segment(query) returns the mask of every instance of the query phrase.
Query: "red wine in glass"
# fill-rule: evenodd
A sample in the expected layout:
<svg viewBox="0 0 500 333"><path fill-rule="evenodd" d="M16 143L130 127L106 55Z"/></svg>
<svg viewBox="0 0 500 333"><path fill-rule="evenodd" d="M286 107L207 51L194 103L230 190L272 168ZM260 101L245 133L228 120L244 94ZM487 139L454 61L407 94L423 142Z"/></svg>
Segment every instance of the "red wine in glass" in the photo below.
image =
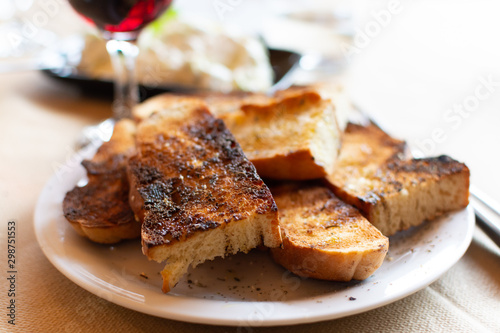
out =
<svg viewBox="0 0 500 333"><path fill-rule="evenodd" d="M138 49L135 43L139 34L140 30L160 16L170 5L173 0L68 0L71 6L88 21L96 26L101 32L104 38L108 40L106 46L108 52L111 58L115 74L115 97L113 107L114 119L130 118L132 109L138 99L138 88L135 78L135 59L138 53Z"/></svg>
<svg viewBox="0 0 500 333"><path fill-rule="evenodd" d="M172 0L68 0L72 7L88 21L92 23L101 30L112 32L127 32L138 31L148 24L153 21L167 9L170 5Z"/></svg>

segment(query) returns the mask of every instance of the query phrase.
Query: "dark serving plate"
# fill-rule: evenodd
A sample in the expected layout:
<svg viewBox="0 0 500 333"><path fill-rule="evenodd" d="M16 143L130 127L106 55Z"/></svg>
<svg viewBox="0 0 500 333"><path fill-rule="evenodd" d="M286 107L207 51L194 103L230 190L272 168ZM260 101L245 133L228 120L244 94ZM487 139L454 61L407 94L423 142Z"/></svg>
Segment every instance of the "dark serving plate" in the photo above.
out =
<svg viewBox="0 0 500 333"><path fill-rule="evenodd" d="M83 93L102 98L112 99L113 95L113 85L112 81L91 79L78 73L74 66L69 69L64 70L58 69L48 69L41 71L46 75L59 81L79 87ZM274 83L278 82L297 65L300 58L300 54L291 51L274 49L268 49L270 61L274 75ZM140 85L139 89L140 93L140 100L142 101L147 98L166 92L180 92L187 93L194 91L184 87L171 86L153 87Z"/></svg>

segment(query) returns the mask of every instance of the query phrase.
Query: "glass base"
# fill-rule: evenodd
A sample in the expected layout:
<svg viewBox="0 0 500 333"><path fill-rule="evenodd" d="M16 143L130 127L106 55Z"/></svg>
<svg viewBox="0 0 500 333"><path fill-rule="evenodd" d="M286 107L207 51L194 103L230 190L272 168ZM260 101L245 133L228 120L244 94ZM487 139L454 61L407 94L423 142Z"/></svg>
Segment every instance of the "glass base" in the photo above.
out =
<svg viewBox="0 0 500 333"><path fill-rule="evenodd" d="M116 121L112 118L109 118L96 125L87 126L83 130L81 136L78 140L76 144L76 149L79 150L91 145L98 147L104 142L109 141L113 132L113 129Z"/></svg>

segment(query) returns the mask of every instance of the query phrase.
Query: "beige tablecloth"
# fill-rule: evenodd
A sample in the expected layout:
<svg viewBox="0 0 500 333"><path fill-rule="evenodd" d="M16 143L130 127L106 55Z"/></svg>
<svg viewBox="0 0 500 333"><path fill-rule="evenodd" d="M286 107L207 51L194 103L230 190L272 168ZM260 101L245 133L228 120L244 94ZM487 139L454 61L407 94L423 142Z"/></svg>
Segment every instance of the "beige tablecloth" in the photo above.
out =
<svg viewBox="0 0 500 333"><path fill-rule="evenodd" d="M110 115L110 103L81 95L78 90L52 80L37 72L0 74L0 249L0 309L0 331L27 332L137 332L145 331L186 332L321 332L325 331L352 332L386 331L391 332L500 332L500 250L477 228L471 245L461 260L430 286L402 300L368 312L336 320L287 327L253 328L220 327L179 322L150 316L112 304L77 286L56 270L44 256L34 236L33 214L36 201L45 183L60 164L65 162L74 151L74 144L84 126L98 122ZM490 98L484 101L456 129L441 118L454 104L465 102L483 80L500 78L500 51L493 47L499 27L491 28L495 15L487 3L476 8L463 3L454 5L459 14L444 20L445 6L438 7L426 2L407 8L358 55L346 77L355 101L373 114L390 132L418 143L435 153L445 152L466 162L471 168L474 182L499 201L498 155L500 94L494 85ZM17 271L15 326L8 324L9 288L7 259L7 226L12 219L17 223L16 266ZM425 146L425 140L438 127L444 127L447 138L433 147ZM465 14L479 26L472 32L462 28L460 17ZM459 28L462 39L452 33ZM428 27L420 25L423 16ZM490 30L482 30L487 25Z"/></svg>

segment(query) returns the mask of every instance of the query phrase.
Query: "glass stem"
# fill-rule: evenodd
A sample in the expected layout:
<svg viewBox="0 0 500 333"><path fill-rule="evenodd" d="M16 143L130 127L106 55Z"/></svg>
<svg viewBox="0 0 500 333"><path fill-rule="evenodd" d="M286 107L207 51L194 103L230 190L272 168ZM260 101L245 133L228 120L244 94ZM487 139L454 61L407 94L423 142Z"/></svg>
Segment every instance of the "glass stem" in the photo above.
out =
<svg viewBox="0 0 500 333"><path fill-rule="evenodd" d="M136 60L139 50L134 41L122 40L107 40L106 47L110 56L115 75L114 88L113 119L118 120L124 118L131 118L132 114L132 109L138 101L139 97L138 85L136 80L135 69Z"/></svg>

